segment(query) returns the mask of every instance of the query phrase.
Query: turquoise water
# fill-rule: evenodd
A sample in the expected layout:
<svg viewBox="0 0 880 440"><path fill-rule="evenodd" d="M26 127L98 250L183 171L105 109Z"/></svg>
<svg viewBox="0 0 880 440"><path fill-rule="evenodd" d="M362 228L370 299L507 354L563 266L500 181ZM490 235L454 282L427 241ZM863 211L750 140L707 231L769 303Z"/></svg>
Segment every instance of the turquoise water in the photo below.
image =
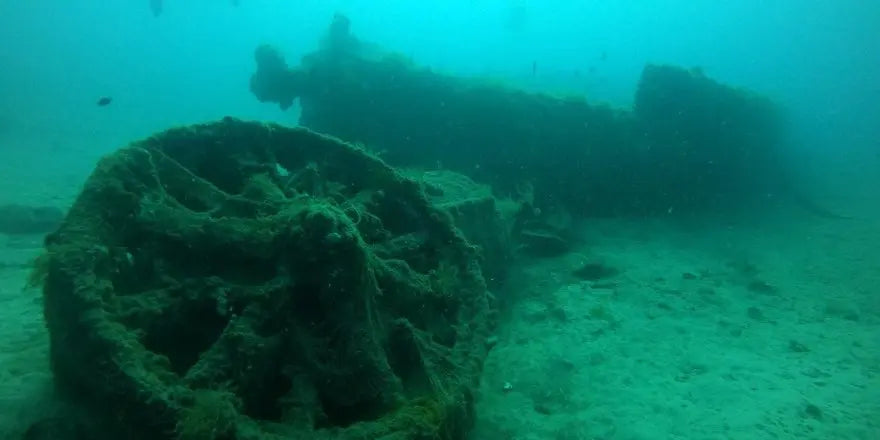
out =
<svg viewBox="0 0 880 440"><path fill-rule="evenodd" d="M603 103L624 112L632 108L643 69L648 63L677 66L721 84L765 97L781 109L784 131L774 149L783 164L786 190L758 191L748 205L683 210L682 205L592 215L553 194L534 193L536 213L567 245L552 256L519 255L506 262L506 280L489 284L498 300L498 321L477 389L472 439L880 439L880 345L880 142L880 46L880 7L860 1L745 1L722 5L681 1L600 2L487 0L408 2L346 1L164 0L160 11L148 1L80 4L41 0L0 3L0 209L4 217L0 248L0 434L19 439L33 423L70 412L53 394L49 342L39 289L26 288L32 260L41 253L43 237L73 203L101 156L171 127L219 120L225 116L295 126L308 102L299 100L287 111L257 100L249 87L257 46L272 44L292 68L321 46L335 13L350 19L352 35L437 75L597 105ZM407 162L395 163L394 133L334 132L326 121L320 128L383 155L394 165L453 169L491 186L484 163L434 159L436 151L454 153L457 144L429 153L416 144ZM610 181L601 194L617 194L619 201L640 192L624 179ZM494 186L498 200L515 196L509 187ZM521 190L540 178L523 170ZM321 106L321 114L359 118ZM481 145L494 156L509 146ZM375 116L368 107L357 109L365 120ZM748 168L738 168L740 181L749 181ZM387 110L378 94L373 109ZM371 145L384 136L388 145Z"/></svg>

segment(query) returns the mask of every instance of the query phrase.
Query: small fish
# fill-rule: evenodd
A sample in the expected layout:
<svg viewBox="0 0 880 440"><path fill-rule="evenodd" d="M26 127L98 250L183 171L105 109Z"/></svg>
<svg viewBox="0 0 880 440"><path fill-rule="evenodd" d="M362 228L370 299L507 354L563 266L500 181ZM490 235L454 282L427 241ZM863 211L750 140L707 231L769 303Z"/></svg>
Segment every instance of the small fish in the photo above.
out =
<svg viewBox="0 0 880 440"><path fill-rule="evenodd" d="M102 97L96 102L97 106L103 107L108 105L112 102L112 98L108 97Z"/></svg>

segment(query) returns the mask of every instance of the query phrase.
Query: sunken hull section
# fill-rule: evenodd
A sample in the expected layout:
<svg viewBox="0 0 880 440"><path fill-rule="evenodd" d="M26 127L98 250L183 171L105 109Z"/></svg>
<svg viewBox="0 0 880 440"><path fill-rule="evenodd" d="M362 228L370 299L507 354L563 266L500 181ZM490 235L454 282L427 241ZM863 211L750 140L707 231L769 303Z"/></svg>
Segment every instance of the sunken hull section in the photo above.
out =
<svg viewBox="0 0 880 440"><path fill-rule="evenodd" d="M67 398L89 410L94 438L273 439L462 439L473 421L473 394L486 352L491 323L489 299L476 251L453 225L451 215L428 202L420 185L362 150L310 131L229 120L217 123L174 129L119 150L100 161L60 228L47 238L46 255L40 261L53 370L58 388Z"/></svg>
<svg viewBox="0 0 880 440"><path fill-rule="evenodd" d="M251 90L261 101L278 103L286 109L298 98L302 109L300 124L383 151L383 157L393 164L452 169L489 184L502 194L511 194L526 183L534 185L536 195L544 205L561 205L573 212L593 215L666 213L671 209L700 209L766 195L780 175L775 151L779 147L780 125L777 109L766 99L719 84L698 72L669 66L648 66L644 71L632 110L592 104L580 97L565 98L526 92L490 82L441 74L415 65L398 54L380 51L349 34L346 20L337 17L321 49L304 57L298 66L289 66L274 48L263 46L256 51L257 69L251 80Z"/></svg>

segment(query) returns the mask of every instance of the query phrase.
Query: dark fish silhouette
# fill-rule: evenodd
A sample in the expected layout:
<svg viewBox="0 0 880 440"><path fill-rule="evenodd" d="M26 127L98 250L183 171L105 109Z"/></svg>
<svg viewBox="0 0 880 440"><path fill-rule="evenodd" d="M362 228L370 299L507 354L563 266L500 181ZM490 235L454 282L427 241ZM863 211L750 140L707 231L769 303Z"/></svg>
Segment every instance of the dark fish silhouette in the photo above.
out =
<svg viewBox="0 0 880 440"><path fill-rule="evenodd" d="M162 14L163 8L163 1L161 0L150 0L150 8L154 16L157 17Z"/></svg>
<svg viewBox="0 0 880 440"><path fill-rule="evenodd" d="M109 105L112 101L112 98L108 97L102 97L97 101L97 105L102 107L105 106Z"/></svg>

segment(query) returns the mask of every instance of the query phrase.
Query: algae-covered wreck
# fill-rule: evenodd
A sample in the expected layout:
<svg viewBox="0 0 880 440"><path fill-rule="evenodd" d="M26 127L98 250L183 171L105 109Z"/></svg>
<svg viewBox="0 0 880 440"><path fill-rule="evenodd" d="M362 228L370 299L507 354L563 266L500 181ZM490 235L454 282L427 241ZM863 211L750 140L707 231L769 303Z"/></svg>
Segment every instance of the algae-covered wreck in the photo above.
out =
<svg viewBox="0 0 880 440"><path fill-rule="evenodd" d="M490 300L476 251L454 225L450 215L427 200L422 185L360 149L310 131L227 119L221 122L170 130L117 151L100 162L58 230L48 236L39 268L44 281L45 315L50 332L52 369L60 392L90 414L75 421L94 438L164 439L462 439L473 421L474 388L486 353L492 320Z"/></svg>
<svg viewBox="0 0 880 440"><path fill-rule="evenodd" d="M320 49L305 56L298 65L290 65L270 46L258 47L251 89L258 99L288 108L297 98L301 106L301 125L379 149L391 164L432 168L438 164L492 185L500 194L509 194L526 183L533 184L539 200L543 205L561 205L572 212L594 215L621 214L644 214L736 204L765 195L783 185L778 158L782 127L778 108L765 98L720 84L698 71L651 64L644 69L632 109L617 109L588 102L580 97L563 98L527 92L483 81L438 73L411 63L398 54L383 51L353 36L347 19L337 15Z"/></svg>

